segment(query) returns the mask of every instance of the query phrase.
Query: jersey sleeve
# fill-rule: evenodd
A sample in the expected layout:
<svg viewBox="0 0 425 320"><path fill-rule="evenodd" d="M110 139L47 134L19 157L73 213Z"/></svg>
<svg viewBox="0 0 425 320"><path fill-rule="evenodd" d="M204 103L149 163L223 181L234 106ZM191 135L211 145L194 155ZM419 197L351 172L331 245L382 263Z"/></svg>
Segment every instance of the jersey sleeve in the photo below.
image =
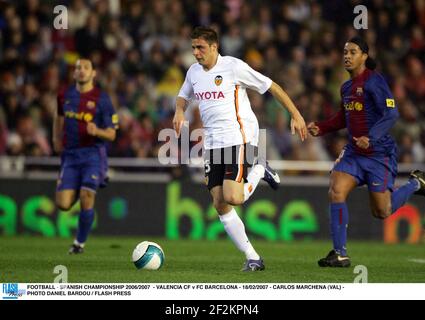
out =
<svg viewBox="0 0 425 320"><path fill-rule="evenodd" d="M393 96L385 80L382 76L378 75L366 86L366 91L371 95L374 105L374 107L378 109L378 113L382 114L381 118L370 128L369 133L369 138L373 141L379 141L383 136L387 135L392 127L395 123L399 116L396 104Z"/></svg>
<svg viewBox="0 0 425 320"><path fill-rule="evenodd" d="M119 128L118 123L118 116L116 113L109 95L105 94L103 95L102 104L102 121L105 129L106 128L112 128L116 130Z"/></svg>
<svg viewBox="0 0 425 320"><path fill-rule="evenodd" d="M272 80L269 78L251 68L248 64L238 59L237 58L236 63L235 70L235 74L236 84L241 85L258 92L263 95L272 85Z"/></svg>
<svg viewBox="0 0 425 320"><path fill-rule="evenodd" d="M331 132L337 131L346 127L346 126L345 112L341 104L340 109L340 110L328 119L320 122L316 122L316 124L319 128L319 134L320 136L328 133Z"/></svg>
<svg viewBox="0 0 425 320"><path fill-rule="evenodd" d="M179 92L178 97L180 97L186 100L187 101L191 100L194 96L193 88L192 84L190 80L190 70L192 69L189 69L186 74L185 80Z"/></svg>
<svg viewBox="0 0 425 320"><path fill-rule="evenodd" d="M64 116L64 111L63 107L64 103L64 92L60 92L57 96L57 115L60 116Z"/></svg>

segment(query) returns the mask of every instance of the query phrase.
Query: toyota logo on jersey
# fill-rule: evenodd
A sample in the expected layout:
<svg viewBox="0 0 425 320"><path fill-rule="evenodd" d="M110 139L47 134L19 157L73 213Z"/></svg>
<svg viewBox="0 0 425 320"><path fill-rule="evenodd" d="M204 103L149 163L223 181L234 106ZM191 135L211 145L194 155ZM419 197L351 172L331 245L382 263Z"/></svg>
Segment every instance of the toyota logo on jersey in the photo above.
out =
<svg viewBox="0 0 425 320"><path fill-rule="evenodd" d="M197 100L205 100L225 98L225 97L222 91L213 91L211 92L203 92L195 93L195 96Z"/></svg>

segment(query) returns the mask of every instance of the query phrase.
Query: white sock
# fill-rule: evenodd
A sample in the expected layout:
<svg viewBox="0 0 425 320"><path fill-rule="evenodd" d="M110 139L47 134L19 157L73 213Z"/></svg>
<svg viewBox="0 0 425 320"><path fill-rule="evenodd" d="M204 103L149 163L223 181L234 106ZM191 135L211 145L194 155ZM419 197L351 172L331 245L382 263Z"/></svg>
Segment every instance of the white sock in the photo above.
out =
<svg viewBox="0 0 425 320"><path fill-rule="evenodd" d="M250 242L246 234L244 225L242 221L239 217L234 208L230 212L223 215L219 215L220 220L224 226L225 230L236 246L239 250L245 253L247 259L259 260L260 258Z"/></svg>
<svg viewBox="0 0 425 320"><path fill-rule="evenodd" d="M262 165L256 164L253 168L249 173L247 178L248 182L244 184L244 201L247 201L252 194L253 194L259 182L264 176L265 169Z"/></svg>
<svg viewBox="0 0 425 320"><path fill-rule="evenodd" d="M84 247L85 243L80 243L76 240L78 239L75 239L74 242L75 245L82 247Z"/></svg>

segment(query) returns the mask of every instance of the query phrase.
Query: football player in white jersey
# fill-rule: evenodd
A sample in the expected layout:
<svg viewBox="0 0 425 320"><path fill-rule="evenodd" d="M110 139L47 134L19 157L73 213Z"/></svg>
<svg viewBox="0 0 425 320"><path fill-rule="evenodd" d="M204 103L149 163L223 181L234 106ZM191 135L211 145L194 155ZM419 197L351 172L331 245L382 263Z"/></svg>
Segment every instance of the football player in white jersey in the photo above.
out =
<svg viewBox="0 0 425 320"><path fill-rule="evenodd" d="M262 259L255 250L247 237L244 225L233 207L242 204L252 195L260 180L264 179L273 189L277 189L280 183L279 175L271 169L265 159L258 159L248 175L247 170L253 163L251 150L257 146L259 129L257 118L253 112L246 92L248 88L263 94L268 90L292 115L291 124L292 134L298 133L302 141L307 138L307 130L305 121L291 100L282 88L267 77L254 70L241 60L228 56L221 56L218 51L218 37L216 32L212 29L204 27L196 27L191 34L193 55L198 62L192 65L187 72L185 80L176 100L176 108L173 122L174 128L179 136L185 118L184 114L188 101L194 98L199 101L199 107L204 129L205 169L206 181L216 209L227 233L240 251L245 253L246 261L242 270L249 271L264 270L264 264Z"/></svg>

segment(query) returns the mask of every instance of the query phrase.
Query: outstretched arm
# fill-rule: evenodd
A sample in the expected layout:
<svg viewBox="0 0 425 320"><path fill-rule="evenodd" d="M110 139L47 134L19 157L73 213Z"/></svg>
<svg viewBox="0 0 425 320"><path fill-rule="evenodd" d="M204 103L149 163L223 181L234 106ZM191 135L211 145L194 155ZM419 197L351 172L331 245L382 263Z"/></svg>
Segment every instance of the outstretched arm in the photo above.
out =
<svg viewBox="0 0 425 320"><path fill-rule="evenodd" d="M330 118L329 119L324 121L316 122L309 123L308 127L309 133L313 136L320 136L325 134L331 132L337 131L346 127L345 113L342 107L339 111Z"/></svg>
<svg viewBox="0 0 425 320"><path fill-rule="evenodd" d="M181 128L184 122L185 118L184 113L186 108L187 102L184 98L180 97L176 97L176 105L175 114L173 120L173 125L176 132L177 137L179 137L180 136Z"/></svg>
<svg viewBox="0 0 425 320"><path fill-rule="evenodd" d="M294 135L296 130L303 142L307 137L307 128L304 119L290 98L287 94L279 85L273 82L269 89L269 91L279 103L287 109L290 113L292 117L291 122L291 131Z"/></svg>

